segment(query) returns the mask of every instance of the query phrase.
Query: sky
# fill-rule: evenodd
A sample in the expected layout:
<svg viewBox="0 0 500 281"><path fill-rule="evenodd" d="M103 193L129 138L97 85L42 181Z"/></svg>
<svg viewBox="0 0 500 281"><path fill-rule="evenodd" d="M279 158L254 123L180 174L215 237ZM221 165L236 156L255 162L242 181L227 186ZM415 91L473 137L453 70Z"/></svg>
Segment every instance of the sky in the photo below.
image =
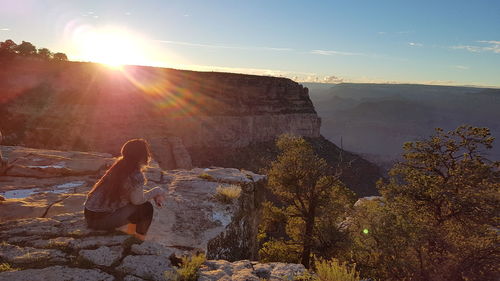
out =
<svg viewBox="0 0 500 281"><path fill-rule="evenodd" d="M10 38L17 43L28 41L40 48L45 47L54 52L65 52L70 60L99 62L113 65L126 64L148 65L206 71L222 71L288 77L300 82L328 82L419 83L428 84L500 87L500 0L363 0L324 1L266 0L199 0L195 1L145 0L138 1L126 0L0 0L0 42Z"/></svg>

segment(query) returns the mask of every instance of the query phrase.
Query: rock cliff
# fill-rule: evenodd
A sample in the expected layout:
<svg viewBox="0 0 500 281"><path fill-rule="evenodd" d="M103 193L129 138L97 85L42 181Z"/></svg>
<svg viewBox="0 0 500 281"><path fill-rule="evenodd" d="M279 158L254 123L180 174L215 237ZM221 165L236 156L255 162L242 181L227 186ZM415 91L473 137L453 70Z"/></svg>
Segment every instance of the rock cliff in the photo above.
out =
<svg viewBox="0 0 500 281"><path fill-rule="evenodd" d="M150 141L161 165L165 168L189 166L189 161L174 152L185 146L188 152L193 148L203 148L244 147L251 143L270 140L283 133L291 133L309 137L319 137L320 121L309 98L307 88L288 79L282 78L210 72L197 72L148 67L131 66L118 70L91 63L63 62L51 62L17 59L0 66L0 124L7 143L56 149L75 149L116 153L123 142L131 138L142 137Z"/></svg>

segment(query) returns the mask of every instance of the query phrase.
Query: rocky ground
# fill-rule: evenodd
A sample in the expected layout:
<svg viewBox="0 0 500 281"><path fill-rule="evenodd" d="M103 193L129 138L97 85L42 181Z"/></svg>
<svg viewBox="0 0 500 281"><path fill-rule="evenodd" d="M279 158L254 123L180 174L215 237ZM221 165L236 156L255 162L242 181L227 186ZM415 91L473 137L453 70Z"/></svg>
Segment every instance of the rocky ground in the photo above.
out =
<svg viewBox="0 0 500 281"><path fill-rule="evenodd" d="M86 228L82 213L75 213L58 215L51 218L38 218L14 220L0 224L0 260L4 268L9 264L10 270L0 272L0 280L16 281L33 280L31 281L64 280L82 281L87 280L156 280L166 280L165 272L173 270L173 266L178 261L180 256L194 254L188 250L172 247L167 247L151 241L142 242L132 237L119 232L113 232L93 231ZM199 270L199 280L290 280L304 272L304 266L295 264L273 263L263 264L246 260L231 262L224 260L206 260Z"/></svg>
<svg viewBox="0 0 500 281"><path fill-rule="evenodd" d="M236 259L247 258L257 253L253 241L256 235L259 193L263 186L264 176L247 171L228 168L196 168L189 170L162 170L155 162L145 172L148 181L146 189L159 186L168 191L164 208L156 208L152 224L148 233L147 239L168 246L174 246L207 251L207 246L219 248L207 253L212 258ZM108 167L113 163L114 159L109 154L83 152L46 150L18 147L5 147L1 149L8 160L7 169L0 178L0 222L10 220L24 218L49 218L62 213L69 213L82 211L87 192ZM222 202L216 198L217 188L235 186L241 189L241 195L227 202ZM234 250L225 249L226 244Z"/></svg>
<svg viewBox="0 0 500 281"><path fill-rule="evenodd" d="M147 188L158 186L165 188L168 194L164 208L156 208L153 222L144 243L117 230L112 232L98 232L87 229L84 222L82 211L86 193L115 159L108 154L67 151L44 150L21 147L1 146L2 153L8 160L8 167L0 178L0 280L165 280L164 272L171 270L180 257L202 252L210 259L201 266L199 280L254 280L265 279L274 280L289 279L305 271L302 265L274 263L261 264L248 260L256 257L256 239L259 208L265 176L243 170L227 168L196 168L189 170L161 170L155 162L146 172L148 180ZM241 194L236 198L221 201L217 196L219 187L236 187L241 188Z"/></svg>

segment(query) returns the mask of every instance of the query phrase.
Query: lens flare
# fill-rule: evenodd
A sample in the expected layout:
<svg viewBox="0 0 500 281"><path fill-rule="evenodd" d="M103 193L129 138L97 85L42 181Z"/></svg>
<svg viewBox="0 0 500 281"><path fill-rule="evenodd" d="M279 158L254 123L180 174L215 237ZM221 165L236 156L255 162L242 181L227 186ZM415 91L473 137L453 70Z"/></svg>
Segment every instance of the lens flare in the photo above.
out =
<svg viewBox="0 0 500 281"><path fill-rule="evenodd" d="M141 36L123 28L114 27L110 26L98 28L90 25L81 24L77 22L68 22L66 29L66 34L70 33L75 49L75 57L80 60L85 61L98 62L114 68L118 68L125 64L134 65L149 65L154 64L153 60L149 57L152 53L145 39Z"/></svg>

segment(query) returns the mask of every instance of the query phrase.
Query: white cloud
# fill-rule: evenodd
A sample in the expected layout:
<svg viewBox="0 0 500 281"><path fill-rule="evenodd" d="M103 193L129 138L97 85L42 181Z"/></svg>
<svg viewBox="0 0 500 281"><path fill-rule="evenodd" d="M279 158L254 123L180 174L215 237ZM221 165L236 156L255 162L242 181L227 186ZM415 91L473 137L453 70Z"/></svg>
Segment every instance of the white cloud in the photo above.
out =
<svg viewBox="0 0 500 281"><path fill-rule="evenodd" d="M466 70L470 68L468 66L458 65L454 65L451 67L461 70Z"/></svg>
<svg viewBox="0 0 500 281"><path fill-rule="evenodd" d="M10 29L8 28L0 28L0 31L10 31Z"/></svg>
<svg viewBox="0 0 500 281"><path fill-rule="evenodd" d="M329 56L332 55L353 56L366 56L366 54L360 53L351 52L347 52L331 50L312 50L311 52L312 54L325 55Z"/></svg>
<svg viewBox="0 0 500 281"><path fill-rule="evenodd" d="M496 45L500 45L500 41L493 41L489 40L491 41L481 40L476 42L483 43L492 44Z"/></svg>
<svg viewBox="0 0 500 281"><path fill-rule="evenodd" d="M131 12L126 12L124 13L126 16L130 16L131 14Z"/></svg>
<svg viewBox="0 0 500 281"><path fill-rule="evenodd" d="M481 52L481 47L477 46L463 45L456 45L458 46L453 46L450 48L455 49L461 49L466 50L470 52L478 53Z"/></svg>
<svg viewBox="0 0 500 281"><path fill-rule="evenodd" d="M209 48L226 49L252 50L278 51L293 51L293 49L289 48L264 47L244 46L219 45L207 44L203 44L187 42L178 41L162 40L154 40L154 41L167 44L181 45L195 47Z"/></svg>
<svg viewBox="0 0 500 281"><path fill-rule="evenodd" d="M323 78L323 82L328 83L340 83L344 82L344 79L340 77L332 75L333 76L326 76Z"/></svg>
<svg viewBox="0 0 500 281"><path fill-rule="evenodd" d="M376 33L380 35L391 34L398 34L396 35L409 34L414 32L412 31L406 30L408 31L380 31Z"/></svg>
<svg viewBox="0 0 500 281"><path fill-rule="evenodd" d="M481 40L475 42L479 43L479 45L461 45L453 46L450 48L455 49L464 50L475 53L490 52L497 53L495 54L500 54L500 41L490 40Z"/></svg>
<svg viewBox="0 0 500 281"><path fill-rule="evenodd" d="M408 46L409 45L413 47L422 47L423 45L422 43L410 42L408 42Z"/></svg>
<svg viewBox="0 0 500 281"><path fill-rule="evenodd" d="M279 77L285 77L300 83L303 82L330 83L342 83L348 81L343 78L338 76L332 75L321 75L317 73L300 72L285 70L270 69L252 68L242 68L219 66L195 65L176 65L175 68L181 69L185 69L197 71L208 71L225 72L246 74Z"/></svg>

